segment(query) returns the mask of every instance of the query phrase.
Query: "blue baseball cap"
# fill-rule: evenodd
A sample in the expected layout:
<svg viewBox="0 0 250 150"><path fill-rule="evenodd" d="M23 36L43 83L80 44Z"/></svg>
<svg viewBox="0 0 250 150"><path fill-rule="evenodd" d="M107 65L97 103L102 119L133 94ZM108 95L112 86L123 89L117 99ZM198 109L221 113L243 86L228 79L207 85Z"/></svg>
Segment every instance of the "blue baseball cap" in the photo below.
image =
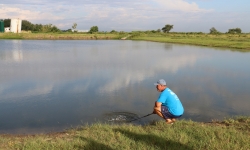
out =
<svg viewBox="0 0 250 150"><path fill-rule="evenodd" d="M166 81L163 79L158 80L155 84L154 82L154 85L160 85L158 84L162 85L166 85Z"/></svg>

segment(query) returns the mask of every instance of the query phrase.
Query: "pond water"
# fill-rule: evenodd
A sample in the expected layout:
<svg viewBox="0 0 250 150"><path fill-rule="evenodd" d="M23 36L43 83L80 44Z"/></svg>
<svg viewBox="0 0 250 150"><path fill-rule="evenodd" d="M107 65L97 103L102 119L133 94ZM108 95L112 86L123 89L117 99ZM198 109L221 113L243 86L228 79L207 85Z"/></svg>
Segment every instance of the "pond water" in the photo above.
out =
<svg viewBox="0 0 250 150"><path fill-rule="evenodd" d="M218 120L237 115L250 115L250 53L246 53L223 49L162 43L139 41L94 40L90 41L78 40L0 40L0 133L39 133L61 131L68 128L99 122L107 122L106 115L115 112L134 114L138 117L146 115L152 112L154 104L159 95L153 83L162 78L166 80L168 87L176 93L184 105L185 112L181 119L190 119L194 121L205 121ZM137 124L146 124L152 121L162 119L154 115L139 120L132 123ZM119 117L125 119L124 115Z"/></svg>

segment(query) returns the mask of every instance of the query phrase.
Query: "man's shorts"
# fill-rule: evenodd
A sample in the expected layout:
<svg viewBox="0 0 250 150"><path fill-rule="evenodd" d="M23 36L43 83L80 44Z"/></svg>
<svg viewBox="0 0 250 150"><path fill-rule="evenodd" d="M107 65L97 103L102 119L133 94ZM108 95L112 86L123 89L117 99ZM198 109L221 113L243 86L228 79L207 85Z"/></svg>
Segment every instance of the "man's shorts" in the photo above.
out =
<svg viewBox="0 0 250 150"><path fill-rule="evenodd" d="M165 119L167 119L178 118L182 116L183 115L177 116L171 114L166 106L161 106L161 112Z"/></svg>

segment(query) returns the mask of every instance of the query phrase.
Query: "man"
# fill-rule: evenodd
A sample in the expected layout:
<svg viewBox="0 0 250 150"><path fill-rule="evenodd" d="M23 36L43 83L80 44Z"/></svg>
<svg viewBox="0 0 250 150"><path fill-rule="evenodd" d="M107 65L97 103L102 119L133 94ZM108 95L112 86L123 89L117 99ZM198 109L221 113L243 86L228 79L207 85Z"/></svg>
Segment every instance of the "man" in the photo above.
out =
<svg viewBox="0 0 250 150"><path fill-rule="evenodd" d="M161 93L158 99L155 103L154 109L153 113L158 115L167 121L165 122L169 124L170 124L176 121L176 118L178 118L182 116L184 112L184 109L181 102L175 93L173 92L168 88L164 79L160 79L153 85L156 85L157 91L161 92Z"/></svg>

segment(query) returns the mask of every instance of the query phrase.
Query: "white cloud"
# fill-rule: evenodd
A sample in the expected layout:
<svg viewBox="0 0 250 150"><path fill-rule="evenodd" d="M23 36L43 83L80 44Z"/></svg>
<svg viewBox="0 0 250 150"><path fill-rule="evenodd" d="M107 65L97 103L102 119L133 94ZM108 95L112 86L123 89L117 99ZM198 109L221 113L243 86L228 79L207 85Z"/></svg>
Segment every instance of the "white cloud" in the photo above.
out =
<svg viewBox="0 0 250 150"><path fill-rule="evenodd" d="M195 3L194 2L190 3L187 2L183 0L154 0L155 2L159 4L159 6L166 8L168 10L176 10L186 12L204 12L209 11L204 9L199 8L199 6Z"/></svg>
<svg viewBox="0 0 250 150"><path fill-rule="evenodd" d="M4 4L0 5L0 10L1 18L19 18L23 20L27 20L31 21L40 20L40 21L45 20L58 20L62 19L62 17L51 14L53 13L38 11L31 9L25 9L13 6L7 5L2 5Z"/></svg>

